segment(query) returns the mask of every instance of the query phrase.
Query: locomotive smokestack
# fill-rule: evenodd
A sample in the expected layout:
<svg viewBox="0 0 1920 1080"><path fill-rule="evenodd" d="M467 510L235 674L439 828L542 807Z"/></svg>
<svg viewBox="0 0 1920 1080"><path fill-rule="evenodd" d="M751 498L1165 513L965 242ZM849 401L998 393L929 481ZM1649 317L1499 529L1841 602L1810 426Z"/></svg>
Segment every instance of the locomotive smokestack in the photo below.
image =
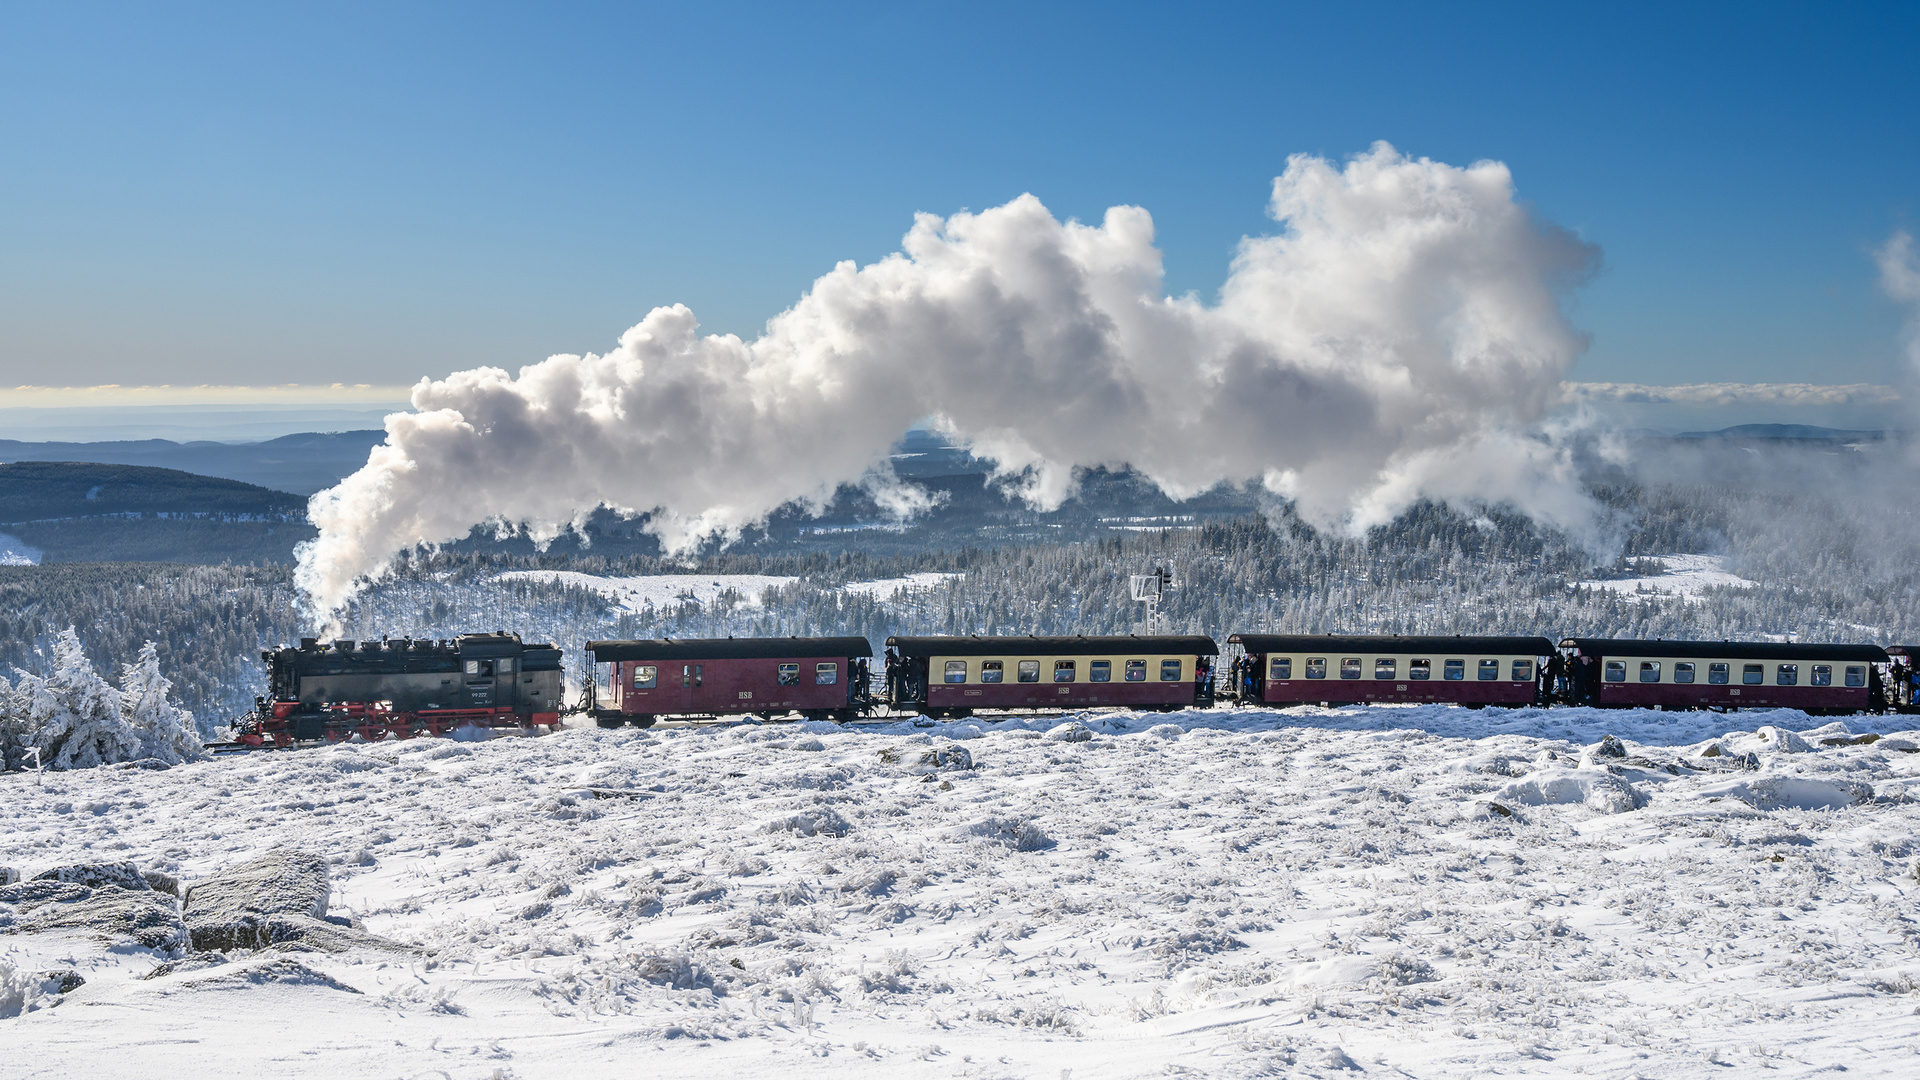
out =
<svg viewBox="0 0 1920 1080"><path fill-rule="evenodd" d="M1517 206L1508 169L1495 161L1457 168L1378 145L1344 165L1296 155L1272 187L1278 235L1242 241L1217 304L1165 294L1151 217L1139 207L1113 207L1098 226L1058 220L1031 194L978 214L919 215L898 253L864 268L841 262L755 340L700 335L693 313L681 305L653 310L605 355L556 356L518 372L483 367L420 383L365 467L309 503L320 536L302 551L297 580L324 617L411 546L454 541L483 521L522 523L544 544L602 507L639 515L670 551L741 530L794 500L820 505L841 483L866 482L884 504L910 514L925 496L880 471L899 433L927 416L995 462L1017 494L1045 509L1072 495L1074 468L1129 465L1179 499L1227 482L1260 485L1319 525L1359 529L1386 521L1417 499L1510 502L1561 527L1586 523L1591 510L1562 454L1525 433L1552 401L1583 344L1559 302L1595 265L1597 250Z"/></svg>

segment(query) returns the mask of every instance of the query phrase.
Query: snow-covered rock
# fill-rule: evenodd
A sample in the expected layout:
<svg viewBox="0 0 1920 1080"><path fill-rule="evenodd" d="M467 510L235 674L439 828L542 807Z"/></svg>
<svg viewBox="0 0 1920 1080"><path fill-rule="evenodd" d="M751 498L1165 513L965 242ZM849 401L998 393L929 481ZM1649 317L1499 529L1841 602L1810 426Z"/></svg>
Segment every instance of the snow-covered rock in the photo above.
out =
<svg viewBox="0 0 1920 1080"><path fill-rule="evenodd" d="M33 904L19 924L19 932L36 933L62 929L81 929L98 939L115 945L128 943L152 950L167 951L182 947L188 940L178 908L172 897L142 887L138 892L107 885L92 888L62 883L85 894Z"/></svg>
<svg viewBox="0 0 1920 1080"><path fill-rule="evenodd" d="M1075 743L1090 741L1094 733L1084 724L1074 721L1069 721L1050 728L1045 734L1045 738L1052 741Z"/></svg>
<svg viewBox="0 0 1920 1080"><path fill-rule="evenodd" d="M92 888L108 885L131 891L144 891L152 888L138 867L132 862L113 863L84 863L52 868L36 874L33 880L69 883Z"/></svg>
<svg viewBox="0 0 1920 1080"><path fill-rule="evenodd" d="M194 883L186 891L180 905L194 949L223 952L260 949L285 942L296 942L325 951L340 951L357 947L381 947L387 944L354 929L349 922L328 920L327 910L331 886L326 858L315 853L285 848L270 851L250 861Z"/></svg>
<svg viewBox="0 0 1920 1080"><path fill-rule="evenodd" d="M1646 805L1647 797L1633 785L1607 772L1590 769L1547 768L1533 772L1500 788L1492 797L1493 801L1508 805L1539 806L1581 804L1598 813L1617 815Z"/></svg>
<svg viewBox="0 0 1920 1080"><path fill-rule="evenodd" d="M1817 779L1788 775L1763 774L1759 776L1709 785L1696 790L1694 796L1709 801L1722 798L1736 798L1760 810L1776 810L1788 808L1808 810L1837 810L1874 797L1871 788L1841 779Z"/></svg>

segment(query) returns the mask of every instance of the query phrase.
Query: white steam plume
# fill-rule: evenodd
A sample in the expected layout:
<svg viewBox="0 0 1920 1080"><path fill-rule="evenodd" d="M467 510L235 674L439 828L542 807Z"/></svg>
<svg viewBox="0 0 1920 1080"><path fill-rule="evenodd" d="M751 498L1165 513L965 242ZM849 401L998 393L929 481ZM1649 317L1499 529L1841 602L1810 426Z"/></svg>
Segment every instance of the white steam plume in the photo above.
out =
<svg viewBox="0 0 1920 1080"><path fill-rule="evenodd" d="M865 268L843 261L751 343L731 335L700 336L693 312L680 305L653 310L605 355L555 356L518 373L483 367L420 383L365 467L310 501L319 538L301 551L298 582L324 617L413 545L453 542L481 522L522 523L543 542L581 524L596 506L641 515L669 550L684 551L710 534L734 534L789 501L825 501L837 485L873 477L902 430L928 415L997 463L1035 506L1053 507L1072 494L1074 466L1132 466L1178 499L1227 481L1260 483L1321 525L1358 528L1387 521L1416 499L1509 501L1551 523L1576 527L1590 518L1566 457L1526 432L1553 402L1584 341L1563 316L1561 295L1591 272L1597 250L1517 205L1508 168L1494 161L1463 168L1402 156L1383 142L1340 167L1320 157L1296 155L1274 183L1271 210L1283 231L1242 241L1217 306L1165 294L1150 214L1138 207L1112 207L1099 227L1059 221L1031 194L978 214L918 215L899 252Z"/></svg>
<svg viewBox="0 0 1920 1080"><path fill-rule="evenodd" d="M1920 370L1920 253L1915 253L1912 235L1903 230L1896 232L1876 254L1882 288L1890 297L1909 309L1902 335L1909 363Z"/></svg>

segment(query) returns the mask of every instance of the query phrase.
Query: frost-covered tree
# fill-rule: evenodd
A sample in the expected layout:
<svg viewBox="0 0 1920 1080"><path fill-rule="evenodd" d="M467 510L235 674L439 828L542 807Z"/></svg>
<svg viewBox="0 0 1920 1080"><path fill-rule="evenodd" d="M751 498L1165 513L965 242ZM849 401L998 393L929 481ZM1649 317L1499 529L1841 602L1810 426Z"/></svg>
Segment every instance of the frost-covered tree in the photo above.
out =
<svg viewBox="0 0 1920 1080"><path fill-rule="evenodd" d="M19 706L18 696L12 684L0 676L0 771L19 769L28 764L25 750L29 743L25 718Z"/></svg>
<svg viewBox="0 0 1920 1080"><path fill-rule="evenodd" d="M86 768L138 758L143 750L141 737L123 715L120 693L101 676L86 657L76 631L70 627L58 635L53 642L53 672L46 676L23 674L14 694L26 732L26 746L39 749L41 763L56 769Z"/></svg>
<svg viewBox="0 0 1920 1080"><path fill-rule="evenodd" d="M142 648L137 661L124 665L120 689L120 699L124 718L141 740L142 757L156 758L171 765L203 757L205 753L191 714L175 705L170 698L172 683L160 672L157 644L149 640Z"/></svg>

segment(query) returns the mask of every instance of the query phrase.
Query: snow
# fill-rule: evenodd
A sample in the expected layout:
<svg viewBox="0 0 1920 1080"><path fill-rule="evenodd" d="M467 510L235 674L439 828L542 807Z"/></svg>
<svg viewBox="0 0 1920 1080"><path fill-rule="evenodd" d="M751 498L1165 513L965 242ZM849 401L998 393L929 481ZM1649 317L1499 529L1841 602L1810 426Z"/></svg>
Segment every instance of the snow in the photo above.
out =
<svg viewBox="0 0 1920 1080"><path fill-rule="evenodd" d="M116 768L0 775L0 864L31 875L62 864L127 862L192 883L284 846L323 853L333 889L327 911L403 948L261 952L176 961L152 950L97 942L81 929L21 933L0 905L0 1015L6 1076L64 1075L80 1062L99 1080L167 1075L574 1077L614 1074L977 1077L1566 1074L1696 1076L1721 1066L1799 1076L1844 1064L1850 1075L1911 1076L1919 1049L1920 735L1911 716L1821 719L1786 710L1726 714L1413 707L1082 714L991 723L737 724L565 732L476 743L422 740L218 758L157 771ZM68 968L87 980L64 995L38 973Z"/></svg>
<svg viewBox="0 0 1920 1080"><path fill-rule="evenodd" d="M614 601L622 610L638 614L650 604L656 611L669 609L690 598L705 607L730 589L737 594L743 607L758 607L764 590L789 585L799 579L789 576L738 574L693 575L689 574L610 577L571 571L532 570L501 573L497 581L525 580L570 585L594 591ZM949 573L916 573L902 577L846 584L842 591L888 600L898 591L918 592L962 575Z"/></svg>
<svg viewBox="0 0 1920 1080"><path fill-rule="evenodd" d="M936 587L964 575L958 573L938 572L923 572L910 574L902 577L864 582L849 583L841 590L848 593L864 594L879 600L891 599L896 592L918 592Z"/></svg>
<svg viewBox="0 0 1920 1080"><path fill-rule="evenodd" d="M0 566L30 566L39 564L44 556L43 551L25 543L12 535L0 533ZM0 1001L4 1000L3 991L0 991Z"/></svg>
<svg viewBox="0 0 1920 1080"><path fill-rule="evenodd" d="M1643 591L1678 597L1689 603L1700 600L1706 589L1714 587L1755 588L1759 584L1724 570L1725 556L1693 554L1669 554L1651 557L1665 564L1668 569L1663 574L1644 577L1576 582L1577 586L1631 594Z"/></svg>
<svg viewBox="0 0 1920 1080"><path fill-rule="evenodd" d="M522 580L569 585L590 590L607 597L625 611L637 614L650 605L656 610L670 609L690 598L705 607L728 591L736 593L742 606L758 607L763 591L794 583L795 577L750 574L603 576L574 571L528 570L501 573L496 580L504 581Z"/></svg>

